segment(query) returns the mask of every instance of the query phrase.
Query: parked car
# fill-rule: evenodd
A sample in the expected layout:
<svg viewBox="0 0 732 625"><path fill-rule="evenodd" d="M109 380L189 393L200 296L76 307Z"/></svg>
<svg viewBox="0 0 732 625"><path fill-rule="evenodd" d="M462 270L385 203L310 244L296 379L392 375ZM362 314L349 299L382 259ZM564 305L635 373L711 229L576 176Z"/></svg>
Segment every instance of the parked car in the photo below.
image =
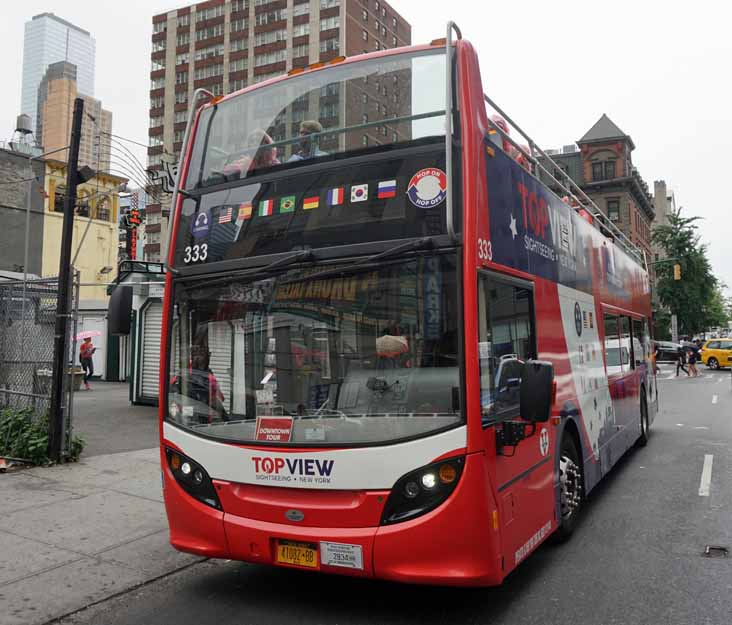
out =
<svg viewBox="0 0 732 625"><path fill-rule="evenodd" d="M657 350L656 362L671 361L675 361L677 357L678 351L682 346L678 343L667 341L655 341L655 345L658 351Z"/></svg>
<svg viewBox="0 0 732 625"><path fill-rule="evenodd" d="M732 339L728 338L726 339L720 338L707 341L703 346L701 352L701 361L712 369L718 369L721 367L732 367Z"/></svg>

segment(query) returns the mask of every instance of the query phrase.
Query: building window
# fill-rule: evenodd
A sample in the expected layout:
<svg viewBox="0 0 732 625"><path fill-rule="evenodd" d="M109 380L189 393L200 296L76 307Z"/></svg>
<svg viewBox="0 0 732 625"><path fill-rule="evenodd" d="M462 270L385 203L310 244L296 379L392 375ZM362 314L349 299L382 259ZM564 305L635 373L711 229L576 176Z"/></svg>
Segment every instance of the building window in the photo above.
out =
<svg viewBox="0 0 732 625"><path fill-rule="evenodd" d="M174 117L174 123L182 123L187 122L187 111L176 111Z"/></svg>
<svg viewBox="0 0 732 625"><path fill-rule="evenodd" d="M230 32L237 32L244 31L248 29L248 25L247 20L243 19L232 20L230 26Z"/></svg>
<svg viewBox="0 0 732 625"><path fill-rule="evenodd" d="M364 105L368 103L368 95L367 93L363 93L362 96L362 102Z"/></svg>
<svg viewBox="0 0 732 625"><path fill-rule="evenodd" d="M392 26L395 31L397 27L397 20L394 16L392 19Z"/></svg>
<svg viewBox="0 0 732 625"><path fill-rule="evenodd" d="M187 92L183 91L179 92L175 92L175 103L178 104L182 104L187 103Z"/></svg>
<svg viewBox="0 0 732 625"><path fill-rule="evenodd" d="M247 4L246 0L232 0L231 7L231 13L236 12L243 11L247 9Z"/></svg>
<svg viewBox="0 0 732 625"><path fill-rule="evenodd" d="M199 30L196 30L196 41L200 41L211 38L219 36L223 36L224 32L224 24L218 24L213 26Z"/></svg>
<svg viewBox="0 0 732 625"><path fill-rule="evenodd" d="M149 146L151 147L155 147L162 146L163 144L163 140L162 136L158 135L149 138Z"/></svg>
<svg viewBox="0 0 732 625"><path fill-rule="evenodd" d="M287 33L286 29L281 29L262 33L257 33L255 36L255 46L259 46L273 43L286 40L287 38Z"/></svg>
<svg viewBox="0 0 732 625"><path fill-rule="evenodd" d="M378 14L378 12L380 9L380 4L378 0L376 0L375 5L375 10Z"/></svg>
<svg viewBox="0 0 732 625"><path fill-rule="evenodd" d="M339 40L336 38L330 38L332 39L321 40L320 45L320 52L324 53L332 51L339 51Z"/></svg>
<svg viewBox="0 0 732 625"><path fill-rule="evenodd" d="M287 16L286 9L280 9L280 10L264 13L257 14L255 23L259 26L273 23L286 20Z"/></svg>
<svg viewBox="0 0 732 625"><path fill-rule="evenodd" d="M200 10L196 12L196 22L198 22L223 16L224 14L224 5L222 4L216 6L205 9Z"/></svg>
<svg viewBox="0 0 732 625"><path fill-rule="evenodd" d="M241 58L230 62L229 71L231 73L247 69L248 65L248 58Z"/></svg>
<svg viewBox="0 0 732 625"><path fill-rule="evenodd" d="M61 185L56 187L54 195L53 212L63 212L64 210L63 206L66 190L65 186Z"/></svg>
<svg viewBox="0 0 732 625"><path fill-rule="evenodd" d="M364 9L362 12L362 17L363 21L367 22L368 20L368 12Z"/></svg>
<svg viewBox="0 0 732 625"><path fill-rule="evenodd" d="M309 14L309 4L305 3L303 4L295 5L293 8L293 16L297 16Z"/></svg>
<svg viewBox="0 0 732 625"><path fill-rule="evenodd" d="M176 45L179 46L185 46L189 45L190 41L190 36L188 32L184 32L177 35L176 40Z"/></svg>
<svg viewBox="0 0 732 625"><path fill-rule="evenodd" d="M151 90L154 90L159 89L164 87L165 82L164 77L158 77L160 78L155 78L151 80Z"/></svg>
<svg viewBox="0 0 732 625"><path fill-rule="evenodd" d="M340 0L320 0L320 10L339 6L340 2Z"/></svg>
<svg viewBox="0 0 732 625"><path fill-rule="evenodd" d="M248 45L248 39L236 39L230 41L230 52L234 52L247 49Z"/></svg>
<svg viewBox="0 0 732 625"><path fill-rule="evenodd" d="M151 117L149 127L152 128L160 126L162 126L164 122L164 118L162 116L158 116L156 117Z"/></svg>
<svg viewBox="0 0 732 625"><path fill-rule="evenodd" d="M366 124L367 122L368 124L368 116L365 112L362 116L362 123Z"/></svg>
<svg viewBox="0 0 732 625"><path fill-rule="evenodd" d="M230 84L230 92L242 90L246 85L246 80L244 79L236 79L238 80L231 81Z"/></svg>
<svg viewBox="0 0 732 625"><path fill-rule="evenodd" d="M382 36L385 37L386 37L386 29L382 24L381 30Z"/></svg>
<svg viewBox="0 0 732 625"><path fill-rule="evenodd" d="M177 22L177 26L180 27L185 27L190 25L190 16L191 15L187 14L186 15L178 16Z"/></svg>
<svg viewBox="0 0 732 625"><path fill-rule="evenodd" d="M606 161L604 165L605 165L605 178L609 180L615 178L616 166L616 161Z"/></svg>
<svg viewBox="0 0 732 625"><path fill-rule="evenodd" d="M608 217L611 221L616 222L620 221L619 203L619 199L607 199L607 207Z"/></svg>
<svg viewBox="0 0 732 625"><path fill-rule="evenodd" d="M150 99L150 108L152 109L159 108L164 106L164 99L162 96L158 96Z"/></svg>
<svg viewBox="0 0 732 625"><path fill-rule="evenodd" d="M216 45L198 49L195 52L195 61L199 61L223 55L224 51L224 47L223 44L218 44Z"/></svg>
<svg viewBox="0 0 732 625"><path fill-rule="evenodd" d="M153 25L153 33L156 34L161 32L165 32L167 29L167 23L168 22L165 21L161 22L155 22Z"/></svg>
<svg viewBox="0 0 732 625"><path fill-rule="evenodd" d="M320 20L320 31L330 30L333 29L338 28L339 24L339 18L336 16L332 17L324 18Z"/></svg>
<svg viewBox="0 0 732 625"><path fill-rule="evenodd" d="M308 35L310 31L310 26L309 22L304 24L300 24L293 27L293 38Z"/></svg>
<svg viewBox="0 0 732 625"><path fill-rule="evenodd" d="M166 44L165 40L160 40L162 41L153 41L152 46L152 52L157 52L162 51L166 49Z"/></svg>
<svg viewBox="0 0 732 625"><path fill-rule="evenodd" d="M302 44L293 47L293 58L303 57L307 57L309 54L309 44Z"/></svg>
<svg viewBox="0 0 732 625"><path fill-rule="evenodd" d="M368 136L364 134L363 136L362 134L362 145L364 146L368 146Z"/></svg>
<svg viewBox="0 0 732 625"><path fill-rule="evenodd" d="M281 62L286 60L286 50L279 50L271 52L265 54L255 55L255 67L259 67L265 65Z"/></svg>
<svg viewBox="0 0 732 625"><path fill-rule="evenodd" d="M158 60L153 59L152 62L151 71L155 71L164 69L165 67L165 58Z"/></svg>
<svg viewBox="0 0 732 625"><path fill-rule="evenodd" d="M611 179L615 178L615 160L610 161L592 162L592 177L593 181L611 180Z"/></svg>
<svg viewBox="0 0 732 625"><path fill-rule="evenodd" d="M397 40L396 36L392 36L392 46L395 47L397 46ZM396 79L396 76L395 77Z"/></svg>
<svg viewBox="0 0 732 625"><path fill-rule="evenodd" d="M176 65L179 65L188 63L189 59L189 55L186 51L186 53L177 54L176 59Z"/></svg>
<svg viewBox="0 0 732 625"><path fill-rule="evenodd" d="M187 70L182 72L176 72L176 84L186 84L188 81L188 74Z"/></svg>
<svg viewBox="0 0 732 625"><path fill-rule="evenodd" d="M223 63L216 63L218 64L206 66L195 70L195 79L198 80L204 79L223 74Z"/></svg>
<svg viewBox="0 0 732 625"><path fill-rule="evenodd" d="M362 38L364 41L368 41L368 32L365 30L363 30L362 33Z"/></svg>

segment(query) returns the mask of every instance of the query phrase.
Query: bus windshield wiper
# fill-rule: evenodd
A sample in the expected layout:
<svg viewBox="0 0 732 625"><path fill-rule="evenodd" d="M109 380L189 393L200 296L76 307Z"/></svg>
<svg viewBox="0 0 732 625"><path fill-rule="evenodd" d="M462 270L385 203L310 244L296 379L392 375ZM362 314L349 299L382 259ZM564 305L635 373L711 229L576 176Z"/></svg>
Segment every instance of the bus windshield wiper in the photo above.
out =
<svg viewBox="0 0 732 625"><path fill-rule="evenodd" d="M300 261L315 260L315 256L312 250L308 249L298 251L274 261L263 267L258 267L250 268L240 272L233 272L225 277L210 280L205 283L207 287L223 283L229 282L233 279L237 279L256 274L263 274L275 269L281 268Z"/></svg>
<svg viewBox="0 0 732 625"><path fill-rule="evenodd" d="M392 258L406 252L432 248L434 245L434 237L430 236L402 243L386 250L361 259L351 264L344 267L329 269L313 274L307 276L307 280L320 279L340 274L344 272L349 272L360 267L370 265L379 261Z"/></svg>

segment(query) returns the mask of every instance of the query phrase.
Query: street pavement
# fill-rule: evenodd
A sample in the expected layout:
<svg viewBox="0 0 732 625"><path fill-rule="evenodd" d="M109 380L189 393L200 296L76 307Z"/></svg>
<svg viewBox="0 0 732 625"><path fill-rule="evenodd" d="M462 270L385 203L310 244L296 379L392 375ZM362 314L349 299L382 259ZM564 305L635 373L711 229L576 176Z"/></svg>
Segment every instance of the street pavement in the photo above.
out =
<svg viewBox="0 0 732 625"><path fill-rule="evenodd" d="M29 471L0 477L0 500L9 502L0 521L0 623L32 625L59 617L62 625L306 624L461 623L596 625L624 624L727 625L732 621L732 557L704 558L705 545L732 546L732 381L729 371L711 372L702 367L700 379L674 378L672 368L663 365L659 379L661 406L648 447L631 451L592 494L575 537L562 546L544 545L497 589L453 589L410 586L264 567L229 561L198 561L168 548L155 450L91 457L76 465ZM17 480L13 491L8 492L8 479ZM27 508L26 496L37 502Z"/></svg>
<svg viewBox="0 0 732 625"><path fill-rule="evenodd" d="M152 448L158 444L158 427L157 408L148 406L133 406L129 401L129 384L91 381L92 390L88 391L82 389L74 394L74 408L73 423L74 433L83 437L85 441L84 457Z"/></svg>

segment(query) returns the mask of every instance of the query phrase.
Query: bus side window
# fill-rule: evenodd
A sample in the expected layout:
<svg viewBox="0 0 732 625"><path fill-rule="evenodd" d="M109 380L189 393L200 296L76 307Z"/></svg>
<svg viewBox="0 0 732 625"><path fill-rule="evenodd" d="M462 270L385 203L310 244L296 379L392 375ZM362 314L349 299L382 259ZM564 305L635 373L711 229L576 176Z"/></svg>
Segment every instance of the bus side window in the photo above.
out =
<svg viewBox="0 0 732 625"><path fill-rule="evenodd" d="M519 393L523 362L536 356L533 293L530 287L498 279L481 273L479 277L479 307L478 314L480 378L481 382L480 395L482 420L484 425L501 420L519 417Z"/></svg>
<svg viewBox="0 0 732 625"><path fill-rule="evenodd" d="M607 375L610 376L622 373L621 354L620 350L619 319L616 315L604 314L605 343L605 352Z"/></svg>
<svg viewBox="0 0 732 625"><path fill-rule="evenodd" d="M641 321L633 319L632 322L632 341L633 357L634 368L642 365L648 354L646 352L646 346L644 340L643 325Z"/></svg>

